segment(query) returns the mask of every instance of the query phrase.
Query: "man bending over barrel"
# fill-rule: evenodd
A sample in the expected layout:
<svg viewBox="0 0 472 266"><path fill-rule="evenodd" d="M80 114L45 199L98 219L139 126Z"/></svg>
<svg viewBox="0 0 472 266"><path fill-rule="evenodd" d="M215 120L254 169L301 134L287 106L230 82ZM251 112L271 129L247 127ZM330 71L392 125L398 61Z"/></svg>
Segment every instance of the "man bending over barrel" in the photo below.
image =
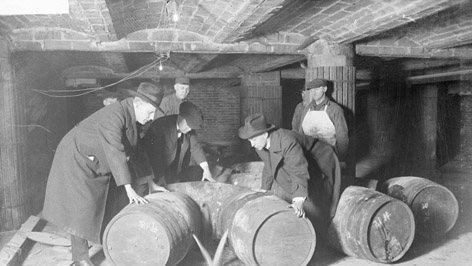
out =
<svg viewBox="0 0 472 266"><path fill-rule="evenodd" d="M138 195L131 185L132 181L130 171L127 162L136 147L138 133L136 123L144 124L153 119L155 113L159 108L163 93L162 89L150 83L144 82L139 85L138 91L129 91L135 97L130 97L102 108L81 122L66 134L57 147L48 179L44 206L42 214L44 219L55 224L71 234L71 248L74 265L93 265L88 254L88 241L100 243L99 236L104 214L109 184L112 174L118 186L124 186L130 203L142 204L147 203L146 199Z"/></svg>
<svg viewBox="0 0 472 266"><path fill-rule="evenodd" d="M203 180L215 181L212 176L205 155L197 138L195 130L201 129L203 125L203 116L201 110L196 106L190 102L186 101L181 103L179 107L179 114L161 117L152 122L142 141L151 164L156 180L159 185L164 186L169 183ZM190 165L191 157L199 165Z"/></svg>
<svg viewBox="0 0 472 266"><path fill-rule="evenodd" d="M331 146L317 139L288 130L276 127L267 123L263 114L254 114L247 117L243 126L239 128L239 138L250 140L251 146L255 148L257 153L264 163L261 185L261 190L270 190L277 196L287 201L299 217L305 217L305 212L308 217L321 232L325 231L327 221L334 216L340 194L341 181L339 161Z"/></svg>

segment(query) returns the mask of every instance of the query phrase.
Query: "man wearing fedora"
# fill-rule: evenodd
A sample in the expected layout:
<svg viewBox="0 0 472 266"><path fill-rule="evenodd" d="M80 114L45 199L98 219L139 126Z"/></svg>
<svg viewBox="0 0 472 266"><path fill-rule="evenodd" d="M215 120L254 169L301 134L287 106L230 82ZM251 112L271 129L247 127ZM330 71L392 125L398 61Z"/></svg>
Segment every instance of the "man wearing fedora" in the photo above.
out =
<svg viewBox="0 0 472 266"><path fill-rule="evenodd" d="M195 130L201 129L203 124L203 116L201 111L197 106L187 101L180 104L178 115L171 115L162 117L152 122L150 128L143 139L143 143L151 163L156 180L158 184L164 186L169 183L200 180L201 176L203 180L214 181L210 172L206 158L196 136ZM189 165L191 157L198 165L193 166Z"/></svg>
<svg viewBox="0 0 472 266"><path fill-rule="evenodd" d="M341 181L339 161L331 146L312 137L299 134L293 131L275 127L274 125L267 124L263 114L254 114L247 117L243 126L239 128L239 137L248 140L264 163L261 185L261 190L270 190L277 196L291 203L290 205L298 216L305 216L305 212L310 219L318 229L326 227L328 220L334 216L340 194Z"/></svg>
<svg viewBox="0 0 472 266"><path fill-rule="evenodd" d="M317 138L331 145L335 150L340 160L345 161L348 149L349 140L348 137L348 129L342 108L326 96L326 92L328 87L328 80L322 79L314 79L305 84L305 88L302 92L303 101L298 104L295 110L292 121L292 130L310 136Z"/></svg>
<svg viewBox="0 0 472 266"><path fill-rule="evenodd" d="M139 85L138 90L129 92L134 96L104 107L92 114L77 125L64 136L57 147L48 179L45 200L42 215L44 219L58 226L71 234L72 256L75 265L93 265L88 255L88 241L100 243L99 237L104 215L110 179L112 175L117 186L124 186L130 203L145 204L147 200L138 195L131 186L132 181L130 170L127 163L137 144L137 135L136 122L143 124L153 119L155 112L159 107L163 94L163 90L150 83L144 82Z"/></svg>
<svg viewBox="0 0 472 266"><path fill-rule="evenodd" d="M187 101L187 97L189 93L189 78L182 76L175 78L174 91L176 92L164 97L160 105L161 110L162 109L164 116L179 114L179 107L182 102Z"/></svg>

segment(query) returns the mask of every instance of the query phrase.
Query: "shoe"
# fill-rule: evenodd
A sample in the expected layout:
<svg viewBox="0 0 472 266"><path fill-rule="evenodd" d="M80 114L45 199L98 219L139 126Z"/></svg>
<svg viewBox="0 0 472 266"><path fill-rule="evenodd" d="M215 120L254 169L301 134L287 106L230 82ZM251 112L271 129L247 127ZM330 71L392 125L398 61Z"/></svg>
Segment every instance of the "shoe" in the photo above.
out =
<svg viewBox="0 0 472 266"><path fill-rule="evenodd" d="M72 265L77 266L95 266L91 261L90 259L83 259L85 260L75 261L74 262Z"/></svg>

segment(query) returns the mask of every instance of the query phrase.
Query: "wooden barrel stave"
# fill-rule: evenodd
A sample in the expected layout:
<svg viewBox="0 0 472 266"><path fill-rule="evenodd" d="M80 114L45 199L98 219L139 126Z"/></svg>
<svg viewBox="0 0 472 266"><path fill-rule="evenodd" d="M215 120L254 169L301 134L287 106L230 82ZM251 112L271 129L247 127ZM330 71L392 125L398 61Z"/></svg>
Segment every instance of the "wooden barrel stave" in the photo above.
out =
<svg viewBox="0 0 472 266"><path fill-rule="evenodd" d="M341 196L337 211L328 230L330 244L347 255L366 259L379 262L388 263L396 261L402 257L407 251L413 242L415 227L413 215L407 205L402 202L381 193L362 187L350 186L345 190Z"/></svg>

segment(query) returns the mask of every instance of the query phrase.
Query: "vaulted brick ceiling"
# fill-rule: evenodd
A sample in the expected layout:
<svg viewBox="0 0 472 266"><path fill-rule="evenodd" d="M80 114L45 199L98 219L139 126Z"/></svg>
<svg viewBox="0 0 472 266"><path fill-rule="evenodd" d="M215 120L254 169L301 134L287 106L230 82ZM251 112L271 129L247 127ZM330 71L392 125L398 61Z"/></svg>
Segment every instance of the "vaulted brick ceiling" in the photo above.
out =
<svg viewBox="0 0 472 266"><path fill-rule="evenodd" d="M170 17L168 0L69 0L71 12L67 15L44 15L0 16L0 34L11 36L14 50L50 51L55 50L104 51L111 52L165 52L182 53L181 57L175 55L168 64L185 72L197 72L221 66L221 62L231 62L232 66L241 68L245 71L267 71L302 60L305 51L299 49L302 44L319 39L340 43L354 43L358 55L390 57L472 58L472 5L468 0L299 0L174 0L181 19L175 23ZM228 53L241 54L262 54L258 57L252 57L219 55Z"/></svg>

